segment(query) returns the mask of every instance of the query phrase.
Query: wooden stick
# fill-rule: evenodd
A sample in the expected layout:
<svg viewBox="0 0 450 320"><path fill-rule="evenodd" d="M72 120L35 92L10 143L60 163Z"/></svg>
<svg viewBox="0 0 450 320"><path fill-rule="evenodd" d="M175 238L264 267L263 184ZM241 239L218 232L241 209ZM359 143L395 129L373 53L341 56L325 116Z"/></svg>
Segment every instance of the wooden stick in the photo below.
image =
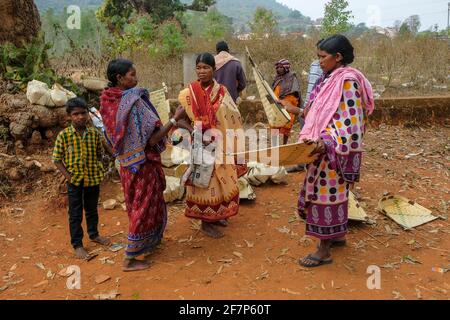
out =
<svg viewBox="0 0 450 320"><path fill-rule="evenodd" d="M357 229L368 235L372 238L378 242L383 245L385 245L385 243L384 243L376 238L376 237L369 233L365 231L364 230L357 227ZM390 240L389 238L388 242Z"/></svg>
<svg viewBox="0 0 450 320"><path fill-rule="evenodd" d="M154 261L154 263L158 263L168 265L174 267L176 266L174 264L161 261Z"/></svg>
<svg viewBox="0 0 450 320"><path fill-rule="evenodd" d="M0 189L0 191L4 196L6 199L10 199L2 189Z"/></svg>
<svg viewBox="0 0 450 320"><path fill-rule="evenodd" d="M418 231L414 229L409 230L416 236L417 236L427 241L428 242L432 242L433 240L428 239L425 237L419 234L416 233L420 231ZM416 231L417 232L412 232L412 231Z"/></svg>
<svg viewBox="0 0 450 320"><path fill-rule="evenodd" d="M121 232L118 232L110 236L111 237L115 237L116 236L124 233L124 231L119 231Z"/></svg>
<svg viewBox="0 0 450 320"><path fill-rule="evenodd" d="M16 156L7 155L9 154L0 153L0 157L1 156L8 158L13 158Z"/></svg>
<svg viewBox="0 0 450 320"><path fill-rule="evenodd" d="M428 246L427 247L427 248L439 251L448 252L450 252L450 250L441 249Z"/></svg>

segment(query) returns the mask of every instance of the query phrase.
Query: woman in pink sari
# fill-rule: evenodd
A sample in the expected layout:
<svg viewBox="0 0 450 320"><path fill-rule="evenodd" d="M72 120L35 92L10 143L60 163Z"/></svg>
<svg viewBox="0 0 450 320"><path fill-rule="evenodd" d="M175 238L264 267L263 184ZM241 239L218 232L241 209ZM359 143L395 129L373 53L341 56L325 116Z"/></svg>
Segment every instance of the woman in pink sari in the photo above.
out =
<svg viewBox="0 0 450 320"><path fill-rule="evenodd" d="M332 262L331 255L331 246L336 245L343 245L348 228L348 200L350 186L359 180L363 147L362 142L365 133L367 117L373 112L374 104L372 88L369 82L361 72L348 66L354 61L354 50L349 40L341 35L336 35L322 41L318 47L318 54L324 74L318 81L309 98L309 103L305 111L305 124L300 134L299 139L309 144L315 143L314 153L318 159L308 166L303 187L300 193L298 204L299 214L306 219L306 234L318 238L320 243L316 252L308 255L299 261L300 265L307 267L315 267Z"/></svg>

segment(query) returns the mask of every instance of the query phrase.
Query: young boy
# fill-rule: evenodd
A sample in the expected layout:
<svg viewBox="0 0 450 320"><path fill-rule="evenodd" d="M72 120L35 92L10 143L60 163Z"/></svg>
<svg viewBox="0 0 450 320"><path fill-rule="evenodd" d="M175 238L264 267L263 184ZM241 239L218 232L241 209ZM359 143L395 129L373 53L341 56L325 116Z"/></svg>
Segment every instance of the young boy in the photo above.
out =
<svg viewBox="0 0 450 320"><path fill-rule="evenodd" d="M100 191L99 186L104 176L104 172L101 160L103 150L101 137L97 130L87 126L89 116L87 103L81 98L74 98L67 101L67 113L71 121L71 125L60 133L57 137L53 154L53 161L58 169L64 176L67 180L68 184L69 214L69 220L71 243L75 251L76 258L81 259L87 259L89 255L82 242L83 236L82 222L83 218L83 206L85 211L88 233L90 240L103 245L109 245L111 241L107 238L101 237L98 232L98 211L97 209Z"/></svg>

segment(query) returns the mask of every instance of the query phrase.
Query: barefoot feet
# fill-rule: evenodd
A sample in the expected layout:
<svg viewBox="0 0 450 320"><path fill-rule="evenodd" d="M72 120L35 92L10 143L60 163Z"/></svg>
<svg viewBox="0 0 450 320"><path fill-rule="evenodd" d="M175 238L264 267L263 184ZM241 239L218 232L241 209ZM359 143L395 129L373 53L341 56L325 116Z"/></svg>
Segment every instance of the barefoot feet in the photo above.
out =
<svg viewBox="0 0 450 320"><path fill-rule="evenodd" d="M130 259L124 261L122 270L125 272L129 272L146 270L147 269L151 267L151 262L147 261L138 260L134 259Z"/></svg>
<svg viewBox="0 0 450 320"><path fill-rule="evenodd" d="M203 221L202 222L200 230L206 235L215 239L218 239L223 237L225 235L219 231L214 225L213 223L210 223Z"/></svg>

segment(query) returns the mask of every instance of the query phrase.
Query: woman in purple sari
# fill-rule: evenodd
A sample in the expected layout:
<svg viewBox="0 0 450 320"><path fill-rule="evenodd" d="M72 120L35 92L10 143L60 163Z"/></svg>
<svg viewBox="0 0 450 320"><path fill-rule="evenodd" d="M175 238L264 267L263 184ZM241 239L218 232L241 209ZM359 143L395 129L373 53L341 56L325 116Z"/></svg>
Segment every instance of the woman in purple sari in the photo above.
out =
<svg viewBox="0 0 450 320"><path fill-rule="evenodd" d="M308 255L299 261L300 265L307 267L315 267L332 262L331 255L331 249L333 245L345 244L345 238L348 228L348 201L350 185L359 181L361 161L363 148L362 143L365 131L367 116L371 114L374 107L373 92L369 82L360 71L348 66L354 59L354 50L349 40L341 35L336 35L322 41L318 47L318 55L324 74L318 81L310 96L309 103L305 111L305 124L300 134L300 140L310 144L315 143L315 148L313 152L317 159L308 167L303 187L300 193L298 204L299 214L306 219L306 235L318 238L320 243L316 252Z"/></svg>

